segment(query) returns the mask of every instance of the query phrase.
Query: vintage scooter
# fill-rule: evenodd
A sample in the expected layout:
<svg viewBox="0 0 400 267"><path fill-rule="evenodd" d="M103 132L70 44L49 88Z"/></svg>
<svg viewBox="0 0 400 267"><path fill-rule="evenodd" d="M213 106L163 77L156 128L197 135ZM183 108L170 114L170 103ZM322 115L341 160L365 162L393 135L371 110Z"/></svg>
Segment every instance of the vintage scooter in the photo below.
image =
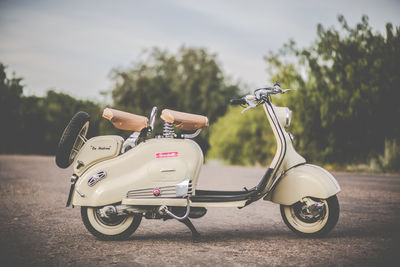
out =
<svg viewBox="0 0 400 267"><path fill-rule="evenodd" d="M160 116L165 121L162 135L149 136L153 131L157 108L153 108L149 123L148 118L108 108L104 110L103 117L111 121L116 128L133 131L132 135L125 140L119 136L111 135L93 137L87 141L86 136L89 125L89 115L84 112L78 112L66 127L61 138L56 156L56 162L59 167L65 168L73 164L73 172L70 190L66 206L80 206L83 223L92 234L101 240L116 240L128 238L138 227L143 217L150 219L175 219L185 224L192 232L192 236L196 241L199 235L189 218L200 218L206 214L206 208L215 207L234 207L243 208L260 199L267 200L279 204L282 217L286 225L294 232L302 236L313 237L325 235L336 226L339 215L339 204L336 194L340 192L340 187L334 177L321 167L309 164L294 149L291 135L284 130L291 122L291 111L286 107L276 107L271 102L271 96L289 91L280 88L278 82L271 88L261 88L242 98L231 100L231 104L245 106L242 112L262 105L277 142L277 151L270 165L258 185L252 188L239 191L226 191L200 190L196 188L203 161L203 154L199 146L191 139L199 134L201 130L209 125L207 117L165 109ZM184 131L195 132L187 134L175 134L174 127Z"/></svg>

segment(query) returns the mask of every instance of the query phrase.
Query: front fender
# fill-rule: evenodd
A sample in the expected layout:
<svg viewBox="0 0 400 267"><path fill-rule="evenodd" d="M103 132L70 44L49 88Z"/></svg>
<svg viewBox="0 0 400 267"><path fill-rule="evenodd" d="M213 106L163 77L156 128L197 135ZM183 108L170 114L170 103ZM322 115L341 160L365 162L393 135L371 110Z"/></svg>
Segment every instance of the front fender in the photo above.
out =
<svg viewBox="0 0 400 267"><path fill-rule="evenodd" d="M337 181L329 172L322 168L311 164L305 164L293 168L289 170L281 177L273 191L266 196L263 200L269 200L275 203L286 205L291 205L299 201L304 197L312 197L326 199L336 194L341 191L341 189Z"/></svg>

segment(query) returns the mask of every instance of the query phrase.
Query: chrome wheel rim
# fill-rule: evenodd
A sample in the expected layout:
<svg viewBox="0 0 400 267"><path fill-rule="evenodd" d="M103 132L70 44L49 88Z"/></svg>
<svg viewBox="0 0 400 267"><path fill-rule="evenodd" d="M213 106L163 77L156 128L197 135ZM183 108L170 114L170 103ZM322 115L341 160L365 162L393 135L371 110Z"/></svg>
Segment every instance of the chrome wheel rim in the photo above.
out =
<svg viewBox="0 0 400 267"><path fill-rule="evenodd" d="M315 233L321 230L326 224L328 220L329 214L329 209L327 201L323 199L315 199L307 198L305 202L299 202L291 206L284 207L284 212L287 219L291 226L300 232L305 233ZM310 203L317 205L324 205L319 210L315 212L310 211Z"/></svg>
<svg viewBox="0 0 400 267"><path fill-rule="evenodd" d="M134 220L134 216L113 216L108 219L100 216L99 208L87 208L88 219L93 228L99 232L105 235L117 235L123 232L128 229Z"/></svg>
<svg viewBox="0 0 400 267"><path fill-rule="evenodd" d="M116 226L122 223L126 220L126 216L110 216L109 218L101 217L99 209L96 209L94 210L95 214L94 214L97 221L102 224L108 226Z"/></svg>
<svg viewBox="0 0 400 267"><path fill-rule="evenodd" d="M73 163L72 162L75 158L81 148L87 140L86 137L86 135L88 131L89 126L89 122L86 122L82 127L77 136L72 147L72 149L69 156L69 163Z"/></svg>

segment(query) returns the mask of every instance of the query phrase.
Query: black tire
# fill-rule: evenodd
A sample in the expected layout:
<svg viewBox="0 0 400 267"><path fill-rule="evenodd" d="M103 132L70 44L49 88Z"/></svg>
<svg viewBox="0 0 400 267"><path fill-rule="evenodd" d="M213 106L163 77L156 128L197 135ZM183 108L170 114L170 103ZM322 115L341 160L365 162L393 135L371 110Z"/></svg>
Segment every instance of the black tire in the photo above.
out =
<svg viewBox="0 0 400 267"><path fill-rule="evenodd" d="M84 224L88 231L96 237L101 240L109 241L124 240L128 239L130 235L134 233L140 224L142 219L142 215L138 214L127 216L117 216L113 219L107 220L100 217L98 213L98 208L88 207L81 207L81 214L82 220Z"/></svg>
<svg viewBox="0 0 400 267"><path fill-rule="evenodd" d="M90 117L88 113L81 111L76 113L66 127L63 133L59 142L56 154L56 163L58 167L62 168L66 168L70 166L74 159L77 153L84 143L79 137L80 136L85 137L88 130Z"/></svg>
<svg viewBox="0 0 400 267"><path fill-rule="evenodd" d="M290 206L281 205L280 209L283 220L288 227L290 229L295 233L300 236L313 238L314 237L320 237L324 236L330 232L334 228L338 221L340 209L338 200L336 195L335 195L325 200L321 199L320 201L325 202L325 207L322 218L306 219L302 218L298 215L296 210L299 210L296 205L300 205L300 203L298 202Z"/></svg>

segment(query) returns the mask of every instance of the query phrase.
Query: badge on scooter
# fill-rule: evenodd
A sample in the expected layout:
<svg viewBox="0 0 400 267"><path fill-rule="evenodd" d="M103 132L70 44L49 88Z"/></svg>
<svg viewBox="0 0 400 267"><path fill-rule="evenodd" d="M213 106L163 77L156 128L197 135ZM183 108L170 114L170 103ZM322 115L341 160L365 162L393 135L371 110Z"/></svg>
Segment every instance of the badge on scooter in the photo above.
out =
<svg viewBox="0 0 400 267"><path fill-rule="evenodd" d="M159 188L155 188L154 190L153 188L153 195L156 196L156 197L161 195L161 190Z"/></svg>
<svg viewBox="0 0 400 267"><path fill-rule="evenodd" d="M106 176L106 172L104 171L99 171L99 172L89 178L88 182L88 186L92 187L101 180L105 178Z"/></svg>

